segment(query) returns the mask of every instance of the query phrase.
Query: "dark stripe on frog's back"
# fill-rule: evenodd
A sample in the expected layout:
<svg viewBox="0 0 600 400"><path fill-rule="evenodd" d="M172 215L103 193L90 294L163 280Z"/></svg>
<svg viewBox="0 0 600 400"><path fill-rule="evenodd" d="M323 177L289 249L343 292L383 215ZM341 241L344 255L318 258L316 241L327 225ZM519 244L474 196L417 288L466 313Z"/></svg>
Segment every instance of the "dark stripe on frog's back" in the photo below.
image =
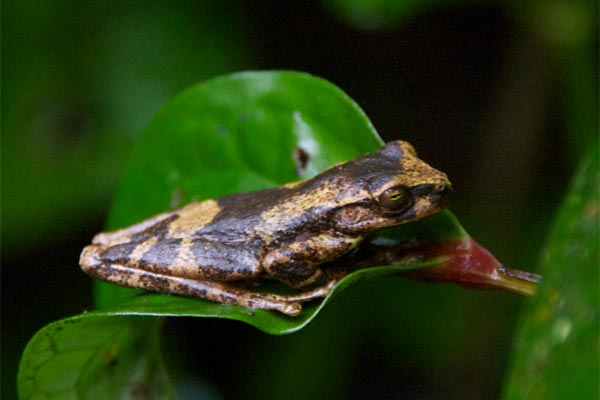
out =
<svg viewBox="0 0 600 400"><path fill-rule="evenodd" d="M249 232L257 225L261 222L261 215L263 211L269 209L285 200L293 191L293 189L282 187L277 187L256 191L229 195L215 199L220 209L209 224L195 232L199 236L207 234L232 237L245 231Z"/></svg>

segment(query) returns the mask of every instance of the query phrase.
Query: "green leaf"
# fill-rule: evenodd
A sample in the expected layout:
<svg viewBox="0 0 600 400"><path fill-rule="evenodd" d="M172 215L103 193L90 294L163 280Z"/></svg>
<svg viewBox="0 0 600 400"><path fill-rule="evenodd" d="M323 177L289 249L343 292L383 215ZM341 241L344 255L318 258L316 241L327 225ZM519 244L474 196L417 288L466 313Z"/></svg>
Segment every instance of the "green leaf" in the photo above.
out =
<svg viewBox="0 0 600 400"><path fill-rule="evenodd" d="M26 348L20 366L18 378L19 398L24 399L63 399L67 398L96 399L143 398L170 398L170 392L165 372L160 358L158 329L161 319L156 319L112 316L106 317L99 313L87 313L52 323L41 330L31 339Z"/></svg>
<svg viewBox="0 0 600 400"><path fill-rule="evenodd" d="M544 251L540 270L545 276L537 294L528 305L518 333L512 365L504 398L509 400L526 399L590 399L598 397L598 379L600 375L598 335L600 328L598 263L600 259L598 222L600 207L599 189L600 181L598 143L595 144L589 157L585 159L558 216Z"/></svg>

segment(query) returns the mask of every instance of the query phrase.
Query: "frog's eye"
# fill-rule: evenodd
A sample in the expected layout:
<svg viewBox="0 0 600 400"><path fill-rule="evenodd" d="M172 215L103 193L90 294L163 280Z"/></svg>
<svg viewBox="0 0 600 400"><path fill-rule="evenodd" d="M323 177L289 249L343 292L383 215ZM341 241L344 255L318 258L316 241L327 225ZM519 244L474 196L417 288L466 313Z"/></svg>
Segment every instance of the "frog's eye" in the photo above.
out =
<svg viewBox="0 0 600 400"><path fill-rule="evenodd" d="M409 191L406 187L402 186L396 186L388 189L382 193L379 197L379 204L385 209L389 211L396 212L401 212L406 210L413 204L413 200L411 195Z"/></svg>

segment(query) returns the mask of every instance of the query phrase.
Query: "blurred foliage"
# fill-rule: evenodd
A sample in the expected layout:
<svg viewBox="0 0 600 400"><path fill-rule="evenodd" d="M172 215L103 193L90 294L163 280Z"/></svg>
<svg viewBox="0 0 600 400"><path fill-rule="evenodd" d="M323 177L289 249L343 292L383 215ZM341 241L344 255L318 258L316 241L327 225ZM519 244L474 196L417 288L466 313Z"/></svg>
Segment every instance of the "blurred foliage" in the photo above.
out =
<svg viewBox="0 0 600 400"><path fill-rule="evenodd" d="M590 150L589 155L583 162L570 191L559 213L544 251L540 271L545 277L538 294L528 305L517 338L505 399L588 399L599 398L598 381L600 374L599 346L600 322L600 297L599 274L600 252L599 233L600 203L600 168L599 147L597 143Z"/></svg>
<svg viewBox="0 0 600 400"><path fill-rule="evenodd" d="M324 7L347 23L362 29L389 29L404 22L409 18L423 12L429 12L438 7L464 4L465 0L438 0L425 2L417 0L322 0Z"/></svg>
<svg viewBox="0 0 600 400"><path fill-rule="evenodd" d="M3 207L12 211L2 215L3 248L13 252L18 243L42 241L51 233L74 229L86 215L102 206L108 198L134 138L158 107L176 92L191 84L224 71L252 65L252 53L239 23L240 14L233 5L217 1L188 2L187 7L175 7L163 2L150 2L141 7L135 2L123 2L106 5L96 0L74 5L69 1L24 1L7 3L3 9L3 53L2 70L4 77L2 98L2 161L13 168L3 169L3 184L10 189L3 192ZM187 12L195 13L200 20L191 20Z"/></svg>
<svg viewBox="0 0 600 400"><path fill-rule="evenodd" d="M572 156L583 154L586 148L594 143L595 136L589 133L598 131L597 118L590 118L597 114L599 101L597 93L598 81L597 67L598 55L598 2L591 0L561 1L546 0L542 1L510 1L494 3L486 1L440 0L425 2L414 0L322 0L324 7L334 15L350 25L363 29L392 29L406 22L409 18L438 9L464 8L470 6L488 5L509 14L511 19L517 23L516 28L521 35L529 35L541 41L552 55L560 70L560 80L564 96L561 104L565 109L570 134L578 140L572 140L566 145L573 147Z"/></svg>
<svg viewBox="0 0 600 400"><path fill-rule="evenodd" d="M414 3L379 1L387 7L399 6L406 10L384 9L383 25L375 14L375 26L338 24L349 15L360 15L360 5L344 11L342 1L322 1L329 16L312 3L195 1L117 3L32 0L3 4L2 180L2 268L2 397L14 398L17 358L35 331L51 321L82 310L90 304L89 285L76 265L80 248L101 228L108 202L133 139L160 104L182 88L216 74L259 67L305 70L343 86L367 111L385 139L402 138L414 142L424 158L450 175L457 191L451 207L472 234L510 266L525 268L534 263L551 217L577 161L598 136L598 2L588 1L487 1ZM170 370L178 369L176 386L192 396L273 398L289 392L301 397L498 398L519 299L504 294L471 292L454 287L426 285L396 280L366 283L349 288L312 323L296 335L274 338L235 322L192 319L168 320L164 327ZM402 305L396 302L398 292L404 293Z"/></svg>
<svg viewBox="0 0 600 400"><path fill-rule="evenodd" d="M560 103L562 107L570 140L566 143L573 157L577 160L595 143L598 132L598 111L599 107L598 84L598 28L599 2L591 0L559 1L538 1L514 2L513 16L520 24L524 32L535 35L548 49L560 75L561 95Z"/></svg>

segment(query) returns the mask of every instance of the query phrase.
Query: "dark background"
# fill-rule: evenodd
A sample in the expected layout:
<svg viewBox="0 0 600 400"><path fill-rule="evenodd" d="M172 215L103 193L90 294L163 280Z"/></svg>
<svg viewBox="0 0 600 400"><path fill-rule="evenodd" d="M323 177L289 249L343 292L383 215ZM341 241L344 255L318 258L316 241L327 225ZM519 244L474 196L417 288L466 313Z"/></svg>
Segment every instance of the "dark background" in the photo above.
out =
<svg viewBox="0 0 600 400"><path fill-rule="evenodd" d="M481 2L432 2L429 9L407 2L334 1L309 2L244 1L106 2L22 1L2 6L2 395L13 399L18 360L28 339L46 323L92 308L92 281L78 269L79 251L103 226L118 179L136 136L160 106L185 87L217 75L241 70L290 69L305 71L334 82L362 106L385 141L399 137L413 143L424 160L449 174L456 192L450 207L470 233L509 267L534 271L545 234L581 154L597 134L597 4L590 2L505 4ZM473 292L451 286L398 281L365 283L344 292L305 331L284 337L272 337L237 322L183 318L169 320L164 328L164 355L182 397L203 394L212 398L332 397L428 399L499 398L510 351L511 338L523 299L504 293Z"/></svg>

